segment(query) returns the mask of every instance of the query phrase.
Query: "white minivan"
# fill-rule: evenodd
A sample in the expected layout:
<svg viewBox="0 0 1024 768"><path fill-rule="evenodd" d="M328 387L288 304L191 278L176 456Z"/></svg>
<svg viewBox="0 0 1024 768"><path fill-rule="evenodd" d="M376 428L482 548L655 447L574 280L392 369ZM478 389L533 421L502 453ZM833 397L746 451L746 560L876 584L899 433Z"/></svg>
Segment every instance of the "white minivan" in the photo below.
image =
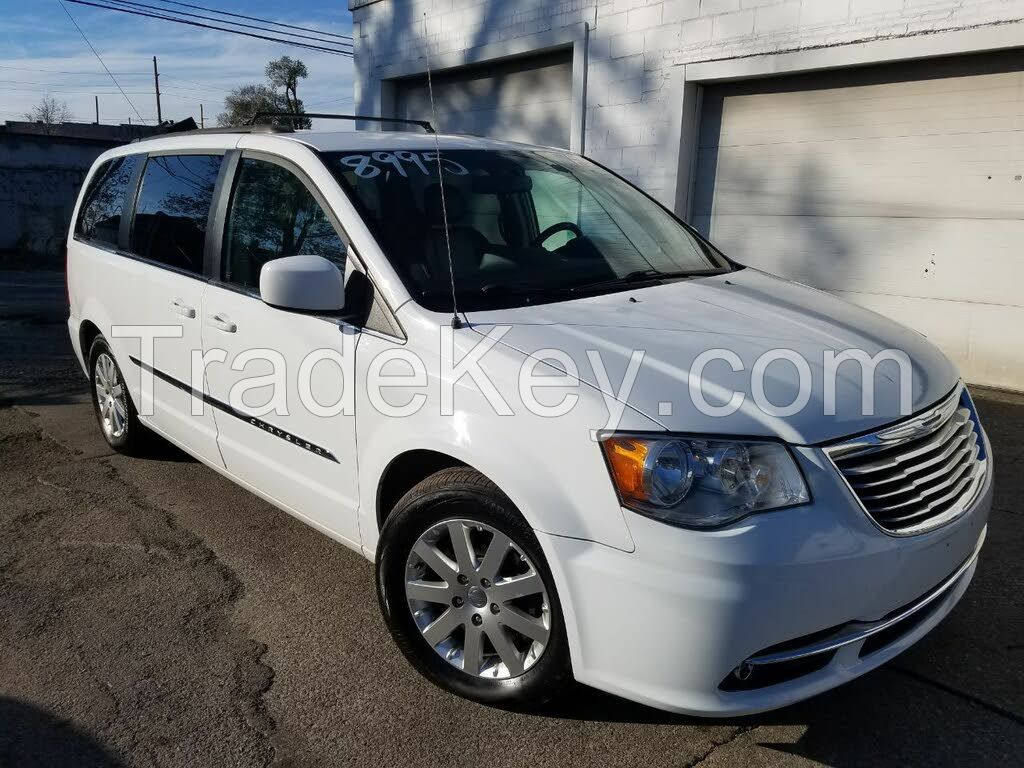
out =
<svg viewBox="0 0 1024 768"><path fill-rule="evenodd" d="M437 684L474 700L509 705L539 705L575 680L668 711L724 717L779 707L829 689L885 662L927 634L959 601L974 574L992 498L992 459L975 408L954 366L922 335L835 297L734 262L644 192L587 158L561 150L468 137L402 131L300 132L266 128L202 131L135 142L99 156L83 187L68 240L69 329L106 441L117 450L141 453L154 432L262 498L375 561L380 607L390 632L413 666Z"/></svg>

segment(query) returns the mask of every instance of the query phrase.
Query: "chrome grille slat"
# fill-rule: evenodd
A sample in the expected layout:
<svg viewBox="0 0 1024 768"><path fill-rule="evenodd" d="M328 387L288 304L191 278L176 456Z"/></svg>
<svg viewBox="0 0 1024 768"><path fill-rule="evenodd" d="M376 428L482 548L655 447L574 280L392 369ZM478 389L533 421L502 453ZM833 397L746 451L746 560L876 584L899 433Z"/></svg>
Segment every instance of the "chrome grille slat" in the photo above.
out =
<svg viewBox="0 0 1024 768"><path fill-rule="evenodd" d="M929 531L959 517L981 489L984 472L980 471L974 478L973 482L966 487L961 498L951 503L945 508L940 508L927 511L920 519L913 521L909 517L899 522L898 535L913 535Z"/></svg>
<svg viewBox="0 0 1024 768"><path fill-rule="evenodd" d="M885 517L895 520L900 518L890 518L889 513L903 509L914 504L921 504L930 507L933 501L931 497L943 492L955 484L961 484L961 480L970 480L970 464L964 463L954 469L950 476L945 482L917 494L915 498L902 502L881 506L873 506L873 512L880 517ZM936 504L941 503L944 497L933 500Z"/></svg>
<svg viewBox="0 0 1024 768"><path fill-rule="evenodd" d="M827 446L825 451L865 511L877 526L894 535L910 535L930 530L953 520L966 510L983 486L987 465L980 439L981 431L972 414L971 405L961 385L948 396L927 411L874 433Z"/></svg>
<svg viewBox="0 0 1024 768"><path fill-rule="evenodd" d="M941 451L932 457L915 464L911 469L900 469L897 474L879 479L863 480L859 478L851 480L851 484L858 492L877 487L902 481L909 481L913 479L911 475L916 472L927 469L941 462L947 463L951 454L955 452L967 452L968 446L964 443L970 443L974 431L961 429L950 441L943 446Z"/></svg>
<svg viewBox="0 0 1024 768"><path fill-rule="evenodd" d="M862 475L896 467L911 461L916 457L927 453L938 446L944 444L964 423L955 423L951 417L940 429L928 436L927 440L905 453L891 455L875 461L857 465L853 465L843 461L841 467L846 475ZM890 451L893 449L888 447L884 451Z"/></svg>
<svg viewBox="0 0 1024 768"><path fill-rule="evenodd" d="M952 454L945 452L946 456L943 464L935 470L923 476L912 477L905 475L895 480L886 480L883 484L890 484L897 483L902 480L906 481L895 490L882 493L868 494L861 493L860 497L865 504L877 502L896 496L908 493L908 485L915 490L927 484L944 476L962 462L966 457L977 452L976 440L972 434L968 441ZM855 489L860 493L865 486L855 485ZM878 483L868 484L868 487L878 487Z"/></svg>
<svg viewBox="0 0 1024 768"><path fill-rule="evenodd" d="M953 490L940 499L936 499L924 505L924 508L907 515L888 517L886 518L887 522L894 523L902 523L927 514L932 511L941 507L956 498L972 484L976 479L975 473L971 472L957 483Z"/></svg>

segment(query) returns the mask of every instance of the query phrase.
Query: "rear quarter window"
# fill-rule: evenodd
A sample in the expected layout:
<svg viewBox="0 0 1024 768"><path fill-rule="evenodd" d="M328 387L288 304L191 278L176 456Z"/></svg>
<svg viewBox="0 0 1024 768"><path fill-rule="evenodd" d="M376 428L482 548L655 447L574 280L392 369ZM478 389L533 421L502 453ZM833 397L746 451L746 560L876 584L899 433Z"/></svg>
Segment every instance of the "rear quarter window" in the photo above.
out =
<svg viewBox="0 0 1024 768"><path fill-rule="evenodd" d="M91 179L85 195L75 227L75 235L80 239L117 247L124 202L132 179L141 158L135 155L114 158L102 164Z"/></svg>

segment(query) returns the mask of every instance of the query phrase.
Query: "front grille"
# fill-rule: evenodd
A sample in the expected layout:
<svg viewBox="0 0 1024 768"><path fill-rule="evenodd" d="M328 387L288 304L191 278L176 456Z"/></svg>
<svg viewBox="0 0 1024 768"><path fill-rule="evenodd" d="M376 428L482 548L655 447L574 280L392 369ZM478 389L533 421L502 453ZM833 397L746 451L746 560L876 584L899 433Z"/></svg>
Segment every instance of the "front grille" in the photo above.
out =
<svg viewBox="0 0 1024 768"><path fill-rule="evenodd" d="M940 403L923 413L873 434L848 440L825 449L871 519L885 531L898 535L910 535L930 530L953 520L965 511L977 495L985 477L987 462L980 426L966 390L961 385Z"/></svg>

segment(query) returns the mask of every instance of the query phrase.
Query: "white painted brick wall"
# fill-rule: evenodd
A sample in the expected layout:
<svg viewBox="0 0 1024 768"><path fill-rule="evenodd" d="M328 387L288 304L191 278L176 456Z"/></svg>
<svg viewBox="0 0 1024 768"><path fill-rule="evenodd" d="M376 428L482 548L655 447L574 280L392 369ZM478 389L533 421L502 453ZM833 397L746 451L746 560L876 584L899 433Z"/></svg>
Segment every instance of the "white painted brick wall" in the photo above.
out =
<svg viewBox="0 0 1024 768"><path fill-rule="evenodd" d="M797 0L780 3L771 2L766 2L755 9L754 36L767 36L785 29L791 29L799 25L801 3ZM880 0L882 2L891 4L891 0Z"/></svg>
<svg viewBox="0 0 1024 768"><path fill-rule="evenodd" d="M436 55L586 23L590 25L585 145L588 154L640 183L656 196L670 191L673 174L672 128L680 120L680 105L672 100L669 84L675 67L681 64L963 28L1024 19L1024 0L349 0L355 20L357 101L361 105L372 104L365 93L377 86L373 71L382 66L422 62L425 52ZM428 18L424 33L424 12Z"/></svg>
<svg viewBox="0 0 1024 768"><path fill-rule="evenodd" d="M713 40L720 41L749 37L753 30L755 13L752 9L733 12L713 16L712 35Z"/></svg>
<svg viewBox="0 0 1024 768"><path fill-rule="evenodd" d="M657 3L657 4L634 8L628 11L626 15L627 23L627 28L631 30L642 30L657 26L662 23L662 19L663 3Z"/></svg>

